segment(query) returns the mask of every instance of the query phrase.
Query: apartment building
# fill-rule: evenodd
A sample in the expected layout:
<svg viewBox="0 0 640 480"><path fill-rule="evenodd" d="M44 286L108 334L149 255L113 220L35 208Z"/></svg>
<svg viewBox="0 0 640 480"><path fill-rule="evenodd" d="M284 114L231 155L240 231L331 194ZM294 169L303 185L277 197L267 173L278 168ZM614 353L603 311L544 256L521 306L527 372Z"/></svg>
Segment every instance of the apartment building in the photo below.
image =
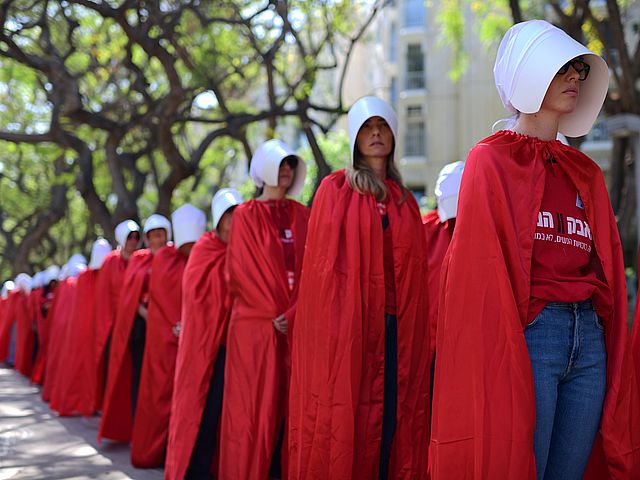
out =
<svg viewBox="0 0 640 480"><path fill-rule="evenodd" d="M452 51L442 40L440 29L436 19L438 6L436 1L428 6L424 0L396 0L391 2L380 12L367 37L355 50L343 93L347 104L362 96L372 94L380 96L393 104L398 115L400 138L396 157L407 185L414 191L432 194L438 171L447 163L465 159L470 148L479 140L491 134L491 125L505 115L494 85L492 71L495 53L487 51L473 31L473 17L469 6L465 4L465 19L468 26L463 45L469 56L469 65L459 81L453 82L449 75L452 65Z"/></svg>

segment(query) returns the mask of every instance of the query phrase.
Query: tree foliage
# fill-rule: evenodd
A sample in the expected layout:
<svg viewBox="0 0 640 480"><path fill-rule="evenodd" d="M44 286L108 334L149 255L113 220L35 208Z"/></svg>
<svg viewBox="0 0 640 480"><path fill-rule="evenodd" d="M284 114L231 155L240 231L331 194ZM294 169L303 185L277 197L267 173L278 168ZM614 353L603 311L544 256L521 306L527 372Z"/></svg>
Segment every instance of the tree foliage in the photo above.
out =
<svg viewBox="0 0 640 480"><path fill-rule="evenodd" d="M317 136L323 136L346 109L340 94L351 51L382 6L376 2L280 0L4 0L0 2L0 146L4 153L0 165L0 249L2 253L0 276L42 265L48 257L62 263L69 249L87 249L88 243L100 233L113 240L113 226L126 217L138 220L155 211L168 216L174 205L189 201L206 210L215 189L228 183L239 165L246 169L254 147L269 137L285 136L290 140L305 139L317 170L314 187L331 170Z"/></svg>

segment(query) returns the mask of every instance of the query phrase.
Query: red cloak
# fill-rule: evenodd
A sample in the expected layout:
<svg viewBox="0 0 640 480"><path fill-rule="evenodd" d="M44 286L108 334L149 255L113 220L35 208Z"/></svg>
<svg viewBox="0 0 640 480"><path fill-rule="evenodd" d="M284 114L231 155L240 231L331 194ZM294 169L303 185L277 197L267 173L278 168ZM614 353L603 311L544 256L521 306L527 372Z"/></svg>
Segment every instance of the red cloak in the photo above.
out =
<svg viewBox="0 0 640 480"><path fill-rule="evenodd" d="M131 463L138 468L154 468L162 465L166 450L178 341L176 326L180 323L183 273L188 258L172 246L165 246L156 253L151 264L151 274L149 280L149 301L145 347L138 398L131 443Z"/></svg>
<svg viewBox="0 0 640 480"><path fill-rule="evenodd" d="M476 145L469 155L463 175L455 233L443 266L436 347L437 351L430 456L432 479L535 479L533 436L535 425L535 405L532 372L524 335L530 299L530 273L534 233L545 182L544 159L552 156L576 187L583 202L605 281L611 289L613 304L610 312L597 312L604 320L607 355L607 389L601 423L601 439L611 479L640 478L640 402L629 355L624 351L627 340L627 308L625 278L620 240L600 168L581 152L556 141L546 142L509 132L499 132Z"/></svg>
<svg viewBox="0 0 640 480"><path fill-rule="evenodd" d="M18 294L18 290L10 291L6 299L2 299L3 307L2 316L0 326L0 362L6 362L9 352L9 346L11 338L11 331L16 320L14 304Z"/></svg>
<svg viewBox="0 0 640 480"><path fill-rule="evenodd" d="M436 333L438 312L438 307L442 266L445 256L452 238L455 220L449 220L445 222L440 221L437 210L429 212L423 217L423 221L427 244L427 258L428 280L427 288L429 301L429 360L432 361L435 350Z"/></svg>
<svg viewBox="0 0 640 480"><path fill-rule="evenodd" d="M15 366L16 370L26 377L30 377L33 366L33 356L35 344L35 317L33 309L33 304L31 300L31 291L28 295L20 291L16 300L15 310L16 322L16 343Z"/></svg>
<svg viewBox="0 0 640 480"><path fill-rule="evenodd" d="M44 301L44 292L42 288L38 288L31 290L29 297L29 301L31 304L31 310L33 313L36 331L36 338L34 342L34 348L36 348L36 352L31 371L30 379L32 383L40 383L39 379L42 368L42 362L43 334L45 318L42 312L42 304Z"/></svg>
<svg viewBox="0 0 640 480"><path fill-rule="evenodd" d="M108 346L116 318L125 272L128 262L121 254L121 250L114 250L107 255L103 261L97 281L94 303L93 324L93 331L92 336L94 343L94 349L95 357L94 364L96 368L96 397L97 401L96 408L101 409L104 395L105 375L106 366L108 362Z"/></svg>
<svg viewBox="0 0 640 480"><path fill-rule="evenodd" d="M289 332L294 328L293 321L309 214L308 208L292 200L283 200L288 210L294 240L295 256L294 290L290 291L286 273L285 260L280 235L276 228L268 202L252 200L235 207L227 253L228 287L233 303L227 338L224 396L221 423L219 479L260 479L267 478L272 457L280 435L280 430L286 411L289 375L288 368L288 341L286 336L277 332L272 323L273 319L284 313L289 323ZM286 441L282 448L282 469L286 472Z"/></svg>
<svg viewBox="0 0 640 480"><path fill-rule="evenodd" d="M165 480L183 480L188 467L199 429L215 361L220 347L224 343L230 315L230 304L225 276L226 244L210 231L204 234L193 247L183 275L181 328L178 348L165 469Z"/></svg>
<svg viewBox="0 0 640 480"><path fill-rule="evenodd" d="M107 383L103 404L103 409L98 437L98 441L104 438L126 443L130 441L132 429L132 408L131 395L132 365L129 341L134 320L140 300L145 280L150 268L153 257L149 249L142 249L135 252L130 258L124 276L117 313L116 321L113 327Z"/></svg>
<svg viewBox="0 0 640 480"><path fill-rule="evenodd" d="M636 303L632 327L632 334L630 343L630 347L632 354L634 366L634 370L636 373L636 379L638 383L638 387L640 390L640 294L636 299ZM640 264L638 271L640 276ZM640 255L639 257L639 263L640 261ZM640 293L640 287L639 289L639 295Z"/></svg>
<svg viewBox="0 0 640 480"><path fill-rule="evenodd" d="M77 414L88 416L94 413L96 409L96 386L94 345L92 334L93 311L97 280L100 274L99 270L88 269L80 274L77 280L75 302L66 329L63 351L67 352L65 366L57 376L57 386L50 405L62 416Z"/></svg>
<svg viewBox="0 0 640 480"><path fill-rule="evenodd" d="M385 288L383 258L383 229L374 196L358 194L350 187L343 171L339 171L324 179L316 194L309 227L293 341L290 407L290 479L378 479L384 390ZM398 407L388 478L405 479L424 478L426 473L429 423L429 361L426 348L428 344L425 240L418 207L411 193L399 204L404 193L394 181L387 181L390 198L387 208L392 237L396 295L398 365L397 369Z"/></svg>
<svg viewBox="0 0 640 480"><path fill-rule="evenodd" d="M4 361L6 356L4 344L5 340L4 339L4 327L6 316L7 307L8 299L8 295L7 298L0 298L0 361Z"/></svg>
<svg viewBox="0 0 640 480"><path fill-rule="evenodd" d="M59 283L48 317L50 321L49 325L48 342L44 382L42 392L42 396L43 400L48 402L57 397L58 393L54 391L59 388L58 377L60 370L65 368L71 356L70 352L65 351L63 347L67 325L70 320L75 300L77 278L69 278Z"/></svg>

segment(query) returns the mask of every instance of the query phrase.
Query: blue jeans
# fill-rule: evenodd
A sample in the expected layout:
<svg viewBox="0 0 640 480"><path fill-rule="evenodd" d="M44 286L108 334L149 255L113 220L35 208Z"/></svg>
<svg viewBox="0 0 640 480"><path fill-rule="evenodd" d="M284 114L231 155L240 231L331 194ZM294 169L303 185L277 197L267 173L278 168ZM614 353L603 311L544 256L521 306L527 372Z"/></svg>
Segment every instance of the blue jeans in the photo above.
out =
<svg viewBox="0 0 640 480"><path fill-rule="evenodd" d="M534 438L534 450L538 480L580 480L587 464L599 426L606 387L606 355L603 326L592 305L591 300L575 303L548 303L542 311L525 329L525 337L531 361L534 382L536 409L536 424Z"/></svg>

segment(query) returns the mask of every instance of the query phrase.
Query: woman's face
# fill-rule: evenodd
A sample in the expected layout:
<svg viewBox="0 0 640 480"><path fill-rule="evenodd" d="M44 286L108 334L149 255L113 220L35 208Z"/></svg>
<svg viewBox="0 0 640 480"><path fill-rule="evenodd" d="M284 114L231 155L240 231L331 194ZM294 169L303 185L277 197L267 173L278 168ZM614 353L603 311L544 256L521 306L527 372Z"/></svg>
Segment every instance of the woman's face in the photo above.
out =
<svg viewBox="0 0 640 480"><path fill-rule="evenodd" d="M365 121L359 130L356 139L356 147L365 159L371 157L385 158L389 156L393 150L394 140L393 133L389 125L382 117L374 116Z"/></svg>
<svg viewBox="0 0 640 480"><path fill-rule="evenodd" d="M232 220L233 208L229 208L223 215L220 219L218 223L216 231L217 235L224 243L228 243Z"/></svg>
<svg viewBox="0 0 640 480"><path fill-rule="evenodd" d="M580 90L580 73L576 68L581 68L581 56L569 62L568 70L562 74L564 67L556 74L549 87L542 103L541 110L546 110L555 112L559 114L567 114L573 112L577 104Z"/></svg>
<svg viewBox="0 0 640 480"><path fill-rule="evenodd" d="M140 242L140 232L134 231L129 234L125 243L124 250L125 254L130 256L133 252L137 249Z"/></svg>
<svg viewBox="0 0 640 480"><path fill-rule="evenodd" d="M291 186L293 182L295 175L295 170L297 167L298 158L291 156L282 160L279 167L278 178L278 187L288 190Z"/></svg>
<svg viewBox="0 0 640 480"><path fill-rule="evenodd" d="M148 231L146 235L147 244L152 253L156 252L161 248L166 245L167 241L167 231L163 228L159 228Z"/></svg>

